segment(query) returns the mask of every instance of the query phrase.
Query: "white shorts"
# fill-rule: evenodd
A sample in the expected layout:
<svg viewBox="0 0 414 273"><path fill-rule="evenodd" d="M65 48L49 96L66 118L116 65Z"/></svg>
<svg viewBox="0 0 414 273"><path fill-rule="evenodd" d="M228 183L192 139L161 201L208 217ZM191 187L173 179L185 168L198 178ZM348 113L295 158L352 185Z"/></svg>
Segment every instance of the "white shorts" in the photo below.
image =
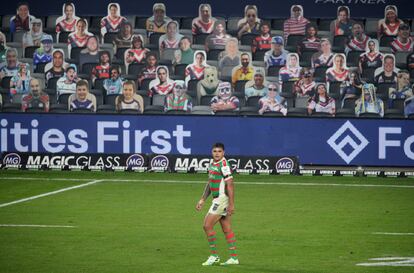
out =
<svg viewBox="0 0 414 273"><path fill-rule="evenodd" d="M223 195L213 199L212 204L208 212L210 214L226 216L227 215L228 199L229 199L228 196L224 195Z"/></svg>

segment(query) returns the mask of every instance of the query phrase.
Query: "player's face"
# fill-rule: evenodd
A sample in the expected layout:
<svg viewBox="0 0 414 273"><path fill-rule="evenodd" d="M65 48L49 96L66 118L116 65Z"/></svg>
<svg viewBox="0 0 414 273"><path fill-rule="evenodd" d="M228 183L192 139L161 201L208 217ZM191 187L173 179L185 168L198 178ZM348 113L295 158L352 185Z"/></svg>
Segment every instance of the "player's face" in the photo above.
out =
<svg viewBox="0 0 414 273"><path fill-rule="evenodd" d="M165 14L163 10L161 9L157 9L154 14L156 22L157 21L162 21L164 18L164 14Z"/></svg>
<svg viewBox="0 0 414 273"><path fill-rule="evenodd" d="M375 43L371 41L371 42L368 43L368 47L371 52L373 52L375 49Z"/></svg>
<svg viewBox="0 0 414 273"><path fill-rule="evenodd" d="M123 32L124 36L127 36L131 34L132 32L131 26L127 24L126 24L123 29Z"/></svg>
<svg viewBox="0 0 414 273"><path fill-rule="evenodd" d="M218 24L216 27L217 32L219 33L223 33L224 29L224 28L223 24Z"/></svg>
<svg viewBox="0 0 414 273"><path fill-rule="evenodd" d="M263 35L264 34L268 34L270 30L269 26L267 25L263 25L261 29Z"/></svg>
<svg viewBox="0 0 414 273"><path fill-rule="evenodd" d="M65 8L65 14L68 19L72 19L73 15L73 7L71 5L67 5Z"/></svg>
<svg viewBox="0 0 414 273"><path fill-rule="evenodd" d="M317 91L320 97L321 96L325 96L327 92L326 87L323 85L319 85L317 89Z"/></svg>
<svg viewBox="0 0 414 273"><path fill-rule="evenodd" d="M210 17L210 9L209 11L208 7L203 7L201 11L202 18L205 20L208 20Z"/></svg>
<svg viewBox="0 0 414 273"><path fill-rule="evenodd" d="M387 20L391 21L389 22L394 22L396 19L396 15L395 13L391 11L392 12L388 12L386 16Z"/></svg>
<svg viewBox="0 0 414 273"><path fill-rule="evenodd" d="M260 74L256 74L254 77L255 85L258 86L262 86L263 84L263 80L264 82L263 76Z"/></svg>
<svg viewBox="0 0 414 273"><path fill-rule="evenodd" d="M85 100L88 92L88 90L86 86L78 86L76 90L77 97L81 100Z"/></svg>
<svg viewBox="0 0 414 273"><path fill-rule="evenodd" d="M338 56L335 58L335 64L336 68L342 68L344 63L344 61L342 57Z"/></svg>
<svg viewBox="0 0 414 273"><path fill-rule="evenodd" d="M241 63L243 67L247 67L249 64L249 57L247 55L243 55L241 58Z"/></svg>
<svg viewBox="0 0 414 273"><path fill-rule="evenodd" d="M98 50L98 43L96 39L95 38L91 38L88 40L87 47L90 52L94 52Z"/></svg>
<svg viewBox="0 0 414 273"><path fill-rule="evenodd" d="M355 37L359 37L363 32L362 26L358 24L354 24L354 26L352 28L352 32Z"/></svg>
<svg viewBox="0 0 414 273"><path fill-rule="evenodd" d="M113 4L110 8L110 14L112 17L116 17L117 15L118 10L116 6L114 5Z"/></svg>
<svg viewBox="0 0 414 273"><path fill-rule="evenodd" d="M314 37L316 34L316 29L313 27L309 27L307 33L309 37Z"/></svg>
<svg viewBox="0 0 414 273"><path fill-rule="evenodd" d="M342 23L343 22L347 21L347 17L348 17L346 12L345 11L341 11L339 14L339 19Z"/></svg>
<svg viewBox="0 0 414 273"><path fill-rule="evenodd" d="M329 42L325 41L326 42L322 42L321 45L321 49L323 53L330 53L331 51L331 46Z"/></svg>
<svg viewBox="0 0 414 273"><path fill-rule="evenodd" d="M197 65L201 66L204 60L204 55L202 54L197 54L196 57L196 61Z"/></svg>
<svg viewBox="0 0 414 273"><path fill-rule="evenodd" d="M132 99L133 97L134 92L133 85L129 84L125 84L123 88L123 94L126 99Z"/></svg>
<svg viewBox="0 0 414 273"><path fill-rule="evenodd" d="M177 31L177 25L174 23L170 23L172 24L169 24L167 29L167 33L171 35L175 35Z"/></svg>
<svg viewBox="0 0 414 273"><path fill-rule="evenodd" d="M38 94L40 89L40 85L38 80L36 79L32 79L30 82L30 87L33 94Z"/></svg>
<svg viewBox="0 0 414 273"><path fill-rule="evenodd" d="M300 16L301 12L300 8L297 7L293 9L293 14L295 18L298 18Z"/></svg>
<svg viewBox="0 0 414 273"><path fill-rule="evenodd" d="M398 35L402 38L407 39L410 35L410 30L408 28L404 28L404 29L399 30Z"/></svg>
<svg viewBox="0 0 414 273"><path fill-rule="evenodd" d="M212 152L212 156L214 160L214 161L218 161L222 159L224 156L224 150L221 148L216 148L218 147L214 148L213 148Z"/></svg>
<svg viewBox="0 0 414 273"><path fill-rule="evenodd" d="M18 12L19 17L24 18L26 18L29 14L29 9L27 5L21 5L18 9L17 14Z"/></svg>
<svg viewBox="0 0 414 273"><path fill-rule="evenodd" d="M100 60L101 58L101 62L105 64L109 62L109 58L108 54L102 54Z"/></svg>
<svg viewBox="0 0 414 273"><path fill-rule="evenodd" d="M142 43L140 39L135 39L133 43L134 48L138 49L142 47Z"/></svg>
<svg viewBox="0 0 414 273"><path fill-rule="evenodd" d="M84 22L80 21L79 21L76 26L78 32L80 33L84 33L86 29L86 24Z"/></svg>
<svg viewBox="0 0 414 273"><path fill-rule="evenodd" d="M56 67L61 67L63 64L63 56L61 52L58 51L53 54L53 66Z"/></svg>

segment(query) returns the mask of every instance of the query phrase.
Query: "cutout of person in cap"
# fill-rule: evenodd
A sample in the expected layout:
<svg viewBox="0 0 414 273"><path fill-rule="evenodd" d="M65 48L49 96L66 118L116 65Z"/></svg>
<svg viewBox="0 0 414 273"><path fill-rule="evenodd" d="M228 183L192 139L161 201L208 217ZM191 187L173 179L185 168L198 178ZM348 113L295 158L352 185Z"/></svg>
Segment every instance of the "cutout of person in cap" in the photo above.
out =
<svg viewBox="0 0 414 273"><path fill-rule="evenodd" d="M333 58L333 67L329 68L326 72L326 79L327 83L332 82L341 82L349 80L349 70L346 65L346 58L344 54L335 54Z"/></svg>
<svg viewBox="0 0 414 273"><path fill-rule="evenodd" d="M314 54L313 55L311 59L312 68L323 67L331 67L333 64L334 55L331 49L331 44L329 40L329 39L325 38L321 39L320 47L319 51Z"/></svg>
<svg viewBox="0 0 414 273"><path fill-rule="evenodd" d="M395 100L404 100L408 99L413 96L413 87L410 81L410 76L408 71L403 71L403 70L398 72L398 78L396 88L390 88L389 90L388 99L389 97L388 104L388 108L393 108Z"/></svg>
<svg viewBox="0 0 414 273"><path fill-rule="evenodd" d="M294 53L290 53L288 54L287 55L287 60L286 65L279 70L279 83L283 91L283 83L286 82L291 81L295 82L299 80L300 76L301 70L302 69L299 63L299 58L298 54Z"/></svg>
<svg viewBox="0 0 414 273"><path fill-rule="evenodd" d="M175 84L175 82L169 78L169 71L167 66L158 66L156 71L157 75L155 79L151 81L149 86L150 90L148 95L151 97L155 94L163 95L167 95L172 92Z"/></svg>
<svg viewBox="0 0 414 273"><path fill-rule="evenodd" d="M65 54L63 50L61 49L54 49L52 55L52 62L46 64L45 69L44 67L46 82L50 79L55 77L59 77L59 78L64 76L65 71L69 64L65 62Z"/></svg>
<svg viewBox="0 0 414 273"><path fill-rule="evenodd" d="M45 34L42 38L40 48L36 49L33 56L33 61L34 67L35 69L38 64L41 64L48 63L52 61L53 44L53 40L51 35Z"/></svg>
<svg viewBox="0 0 414 273"><path fill-rule="evenodd" d="M379 114L382 118L384 114L384 105L383 101L379 98L377 97L376 93L376 89L374 85L372 84L367 84L367 83L363 85L361 97L356 101L355 113L358 117L363 113L374 113Z"/></svg>
<svg viewBox="0 0 414 273"><path fill-rule="evenodd" d="M18 53L16 49L14 48L8 48L6 51L6 61L0 64L0 80L4 78L5 77L12 77L16 75L17 75L20 62L19 62L17 57Z"/></svg>
<svg viewBox="0 0 414 273"><path fill-rule="evenodd" d="M254 71L253 65L252 67L251 64L251 56L249 53L245 52L240 55L240 65L236 67L233 68L232 73L232 83L234 87L236 83L236 82L240 80L246 80L248 81L253 79Z"/></svg>
<svg viewBox="0 0 414 273"><path fill-rule="evenodd" d="M349 80L347 81L342 82L340 89L341 98L342 102L342 108L344 105L344 103L346 99L351 98L359 98L361 95L363 83L359 75L358 71L354 70L349 72Z"/></svg>
<svg viewBox="0 0 414 273"><path fill-rule="evenodd" d="M100 23L101 27L101 34L103 38L106 33L118 33L120 30L122 25L126 23L127 23L127 19L125 17L121 16L121 12L120 5L117 3L110 3L107 8L108 12L106 16L102 18Z"/></svg>
<svg viewBox="0 0 414 273"><path fill-rule="evenodd" d="M205 49L207 53L210 49L224 49L225 46L228 41L231 37L231 36L226 33L225 25L226 27L225 21L217 20L214 25L214 31L208 36L207 37L205 43Z"/></svg>
<svg viewBox="0 0 414 273"><path fill-rule="evenodd" d="M113 41L114 47L114 52L117 52L118 49L125 48L130 48L132 44L133 34L133 29L131 23L127 22L121 25L119 33Z"/></svg>
<svg viewBox="0 0 414 273"><path fill-rule="evenodd" d="M199 7L199 16L193 19L192 24L192 31L193 35L204 34L209 34L213 32L214 27L216 19L212 16L212 10L210 5L208 4L200 4Z"/></svg>
<svg viewBox="0 0 414 273"><path fill-rule="evenodd" d="M303 8L301 5L292 5L291 8L291 14L290 18L284 21L284 25L283 29L284 33L284 38L286 41L289 35L294 34L305 35L305 31L306 25L310 23L309 20L304 17L304 13Z"/></svg>
<svg viewBox="0 0 414 273"><path fill-rule="evenodd" d="M179 47L180 40L184 37L183 35L179 33L179 25L177 21L171 21L167 23L167 32L159 38L159 49L161 54L165 49L178 49Z"/></svg>
<svg viewBox="0 0 414 273"><path fill-rule="evenodd" d="M317 112L323 112L331 114L333 116L335 115L336 111L335 99L334 99L328 95L327 88L325 84L321 83L316 85L316 94L312 97L309 100L307 110L308 108L308 114L311 115L314 111Z"/></svg>
<svg viewBox="0 0 414 273"><path fill-rule="evenodd" d="M110 78L104 80L103 86L106 92L106 95L112 95L121 94L124 82L123 78L121 76L121 68L116 65L112 65L110 69Z"/></svg>
<svg viewBox="0 0 414 273"><path fill-rule="evenodd" d="M337 19L333 20L330 25L330 31L332 36L343 35L350 36L352 33L352 26L354 23L354 21L350 19L350 11L348 7L346 6L339 6L337 10Z"/></svg>
<svg viewBox="0 0 414 273"><path fill-rule="evenodd" d="M70 64L65 73L64 76L59 79L56 84L56 89L58 97L63 94L74 94L76 91L76 83L80 80L77 75L77 69L76 65L72 64Z"/></svg>
<svg viewBox="0 0 414 273"><path fill-rule="evenodd" d="M153 33L166 33L167 29L167 23L172 19L166 16L166 8L164 4L162 3L155 3L153 6L153 16L147 19L146 24L146 28L148 35L148 36Z"/></svg>
<svg viewBox="0 0 414 273"><path fill-rule="evenodd" d="M261 51L270 50L271 48L272 36L271 38L270 32L271 26L270 28L270 23L265 21L262 21L260 28L260 35L256 36L252 41L252 53L254 53L257 51Z"/></svg>
<svg viewBox="0 0 414 273"><path fill-rule="evenodd" d="M271 44L272 49L266 52L264 57L264 61L266 66L267 69L271 66L282 66L286 64L287 56L288 52L284 49L284 41L282 37L280 36L274 36L272 39L272 46Z"/></svg>
<svg viewBox="0 0 414 273"><path fill-rule="evenodd" d="M18 71L16 75L11 78L10 83L10 94L13 98L14 95L21 95L28 94L30 91L30 82L31 78L30 73L30 68L29 64L23 63L19 63L18 67Z"/></svg>
<svg viewBox="0 0 414 273"><path fill-rule="evenodd" d="M34 18L31 22L30 27L30 31L24 33L22 40L22 44L23 48L25 48L31 46L40 46L42 37L44 35L43 31L42 22L40 19Z"/></svg>
<svg viewBox="0 0 414 273"><path fill-rule="evenodd" d="M82 18L77 21L76 26L76 30L69 35L68 38L68 46L69 56L72 48L82 47L86 47L89 37L93 36L93 34L89 32L88 31L88 24L86 20Z"/></svg>
<svg viewBox="0 0 414 273"><path fill-rule="evenodd" d="M136 35L133 35L131 48L125 51L124 56L124 61L127 66L129 66L129 64L136 63L141 63L145 60L146 56L146 55L150 50L144 47L144 40L143 36L139 34L134 34Z"/></svg>
<svg viewBox="0 0 414 273"><path fill-rule="evenodd" d="M0 32L0 63L5 61L6 59L6 52L8 48L7 46L6 35L5 37L4 33Z"/></svg>
<svg viewBox="0 0 414 273"><path fill-rule="evenodd" d="M383 62L383 66L379 68L376 69L374 74L375 76L375 82L376 84L383 83L392 83L396 84L397 82L397 74L399 71L399 69L395 67L395 59L394 55L390 54L385 54L384 57Z"/></svg>
<svg viewBox="0 0 414 273"><path fill-rule="evenodd" d="M393 53L400 52L412 52L414 49L414 40L410 35L410 29L409 25L404 23L405 24L400 24L397 37L394 40L390 45Z"/></svg>
<svg viewBox="0 0 414 273"><path fill-rule="evenodd" d="M279 87L277 83L269 83L267 88L268 90L267 95L260 99L258 103L259 107L258 114L262 115L266 112L279 112L286 116L287 112L286 102L284 98L279 95Z"/></svg>
<svg viewBox="0 0 414 273"><path fill-rule="evenodd" d="M42 109L44 113L49 111L49 97L41 88L39 80L35 78L32 78L30 82L30 92L22 97L22 111L25 112L29 109Z"/></svg>
<svg viewBox="0 0 414 273"><path fill-rule="evenodd" d="M205 51L203 51L199 50L195 52L194 57L193 63L187 66L185 72L186 77L185 78L186 86L190 80L202 80L204 77L204 71L207 66L208 66L206 62L206 57L207 55Z"/></svg>
<svg viewBox="0 0 414 273"><path fill-rule="evenodd" d="M174 59L175 57L174 63L177 64L190 64L193 62L194 56L194 51L191 47L191 41L189 37L182 37L179 43L179 49L174 52Z"/></svg>
<svg viewBox="0 0 414 273"><path fill-rule="evenodd" d="M380 39L383 35L388 36L395 36L398 34L399 26L404 23L401 19L398 18L398 10L396 6L392 5L388 5L385 7L384 14L384 18L378 21L378 39Z"/></svg>
<svg viewBox="0 0 414 273"><path fill-rule="evenodd" d="M238 21L238 36L239 40L241 38L243 34L249 33L258 34L260 33L260 29L261 19L258 18L258 11L256 6L254 5L246 5L245 7L244 18Z"/></svg>
<svg viewBox="0 0 414 273"><path fill-rule="evenodd" d="M76 11L74 3L70 2L68 2L63 4L62 9L62 16L58 17L55 24L56 26L56 33L58 34L61 32L72 32L76 31L76 23L79 19L80 18L76 16Z"/></svg>
<svg viewBox="0 0 414 273"><path fill-rule="evenodd" d="M316 82L314 81L313 72L310 68L302 68L300 74L300 79L295 83L294 88L294 92L297 97L310 97L314 95L314 89L316 86Z"/></svg>
<svg viewBox="0 0 414 273"><path fill-rule="evenodd" d="M31 21L35 19L35 17L31 15L30 15L28 3L24 2L18 4L16 12L16 15L14 16L10 19L10 31L11 33L24 31L30 31L30 29Z"/></svg>
<svg viewBox="0 0 414 273"><path fill-rule="evenodd" d="M228 82L220 82L218 86L218 95L213 97L210 102L210 107L213 113L220 111L238 110L239 108L239 100L236 96L232 96L232 88L230 83Z"/></svg>
<svg viewBox="0 0 414 273"><path fill-rule="evenodd" d="M265 77L265 71L263 68L259 67L254 69L254 76L252 80L246 82L245 87L245 95L247 98L253 96L264 96L267 94L268 90L267 86L268 84Z"/></svg>
<svg viewBox="0 0 414 273"><path fill-rule="evenodd" d="M240 53L238 44L238 40L235 38L229 38L225 46L225 51L224 51L220 53L218 58L219 62L219 71L222 71L224 67L234 67L240 64Z"/></svg>
<svg viewBox="0 0 414 273"><path fill-rule="evenodd" d="M96 99L95 95L90 93L89 90L89 85L88 81L84 80L79 80L76 85L76 93L71 95L68 99L68 109L71 113L72 112L76 109L86 109L92 111L90 112L95 112L96 110Z"/></svg>
<svg viewBox="0 0 414 273"><path fill-rule="evenodd" d="M111 64L110 53L109 51L100 51L99 54L99 64L94 67L91 72L91 78L94 83L96 79L106 79L110 78L110 68Z"/></svg>
<svg viewBox="0 0 414 273"><path fill-rule="evenodd" d="M126 82L125 82L122 87L122 94L117 97L115 103L117 112L126 109L132 109L136 110L140 113L143 113L144 109L144 101L141 95L135 93L136 87L135 82L130 80Z"/></svg>
<svg viewBox="0 0 414 273"><path fill-rule="evenodd" d="M157 75L156 71L158 63L156 55L152 52L149 52L146 56L146 63L145 67L141 70L138 76L138 80L140 85L142 85L142 81L145 79L154 79L158 76Z"/></svg>
<svg viewBox="0 0 414 273"><path fill-rule="evenodd" d="M346 56L349 52L354 51L365 51L367 44L370 39L370 37L366 35L365 36L363 24L357 22L353 24L352 29L352 34L351 38L347 43L345 49Z"/></svg>
<svg viewBox="0 0 414 273"><path fill-rule="evenodd" d="M191 112L192 108L192 103L191 99L186 93L187 89L186 88L185 82L180 80L176 80L174 85L173 92L167 95L166 98L165 102L164 109L165 112L173 110L178 111Z"/></svg>
<svg viewBox="0 0 414 273"><path fill-rule="evenodd" d="M300 42L297 49L299 54L301 54L305 51L318 51L320 48L321 39L317 36L318 34L318 29L316 25L312 23L310 23L306 25L305 35L306 35L304 39Z"/></svg>
<svg viewBox="0 0 414 273"><path fill-rule="evenodd" d="M87 41L86 48L82 50L81 51L78 57L78 65L81 69L83 66L83 64L90 63L98 63L99 61L99 42L97 37L95 36L90 36Z"/></svg>
<svg viewBox="0 0 414 273"><path fill-rule="evenodd" d="M374 39L370 39L367 44L367 46L365 50L365 53L361 54L359 60L359 69L362 74L363 69L372 68L377 68L382 67L383 60L384 56L379 50L379 44L378 40Z"/></svg>

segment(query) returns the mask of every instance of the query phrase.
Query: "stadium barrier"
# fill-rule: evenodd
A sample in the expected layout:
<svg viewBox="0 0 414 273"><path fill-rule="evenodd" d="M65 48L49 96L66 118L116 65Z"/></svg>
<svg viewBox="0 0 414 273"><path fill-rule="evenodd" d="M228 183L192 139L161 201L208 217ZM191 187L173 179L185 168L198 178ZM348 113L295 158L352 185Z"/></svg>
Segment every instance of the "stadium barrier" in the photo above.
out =
<svg viewBox="0 0 414 273"><path fill-rule="evenodd" d="M414 124L412 120L317 118L233 117L198 116L155 116L58 114L54 115L40 114L27 115L21 114L1 113L0 118L0 144L1 152L23 152L61 154L141 154L188 155L197 156L210 154L212 144L216 142L225 143L227 155L255 157L282 157L286 155L297 157L301 165L348 166L402 167L411 169L414 165Z"/></svg>

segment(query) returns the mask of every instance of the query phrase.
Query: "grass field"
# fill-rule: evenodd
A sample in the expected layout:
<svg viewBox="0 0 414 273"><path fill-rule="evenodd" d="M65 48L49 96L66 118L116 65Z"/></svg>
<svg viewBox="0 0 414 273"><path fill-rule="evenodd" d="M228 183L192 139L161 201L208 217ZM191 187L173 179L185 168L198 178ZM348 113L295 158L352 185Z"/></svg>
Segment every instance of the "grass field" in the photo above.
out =
<svg viewBox="0 0 414 273"><path fill-rule="evenodd" d="M238 240L239 266L225 268L218 266L206 268L200 265L209 255L207 242L202 230L203 217L208 209L208 205L200 212L195 212L195 205L203 190L207 175L185 174L154 174L36 171L0 171L0 272L15 273L130 272L159 272L176 273L229 272L262 273L271 272L290 273L294 272L313 273L403 273L414 272L414 179L386 178L372 178L273 176L236 176L236 213L233 220L234 230ZM387 257L413 257L405 266L358 266L359 263L383 262L369 259ZM8 205L3 204L79 185L83 186L34 199ZM228 258L224 237L218 231L219 253L223 260ZM52 227L20 226L8 226L4 225L49 225Z"/></svg>

